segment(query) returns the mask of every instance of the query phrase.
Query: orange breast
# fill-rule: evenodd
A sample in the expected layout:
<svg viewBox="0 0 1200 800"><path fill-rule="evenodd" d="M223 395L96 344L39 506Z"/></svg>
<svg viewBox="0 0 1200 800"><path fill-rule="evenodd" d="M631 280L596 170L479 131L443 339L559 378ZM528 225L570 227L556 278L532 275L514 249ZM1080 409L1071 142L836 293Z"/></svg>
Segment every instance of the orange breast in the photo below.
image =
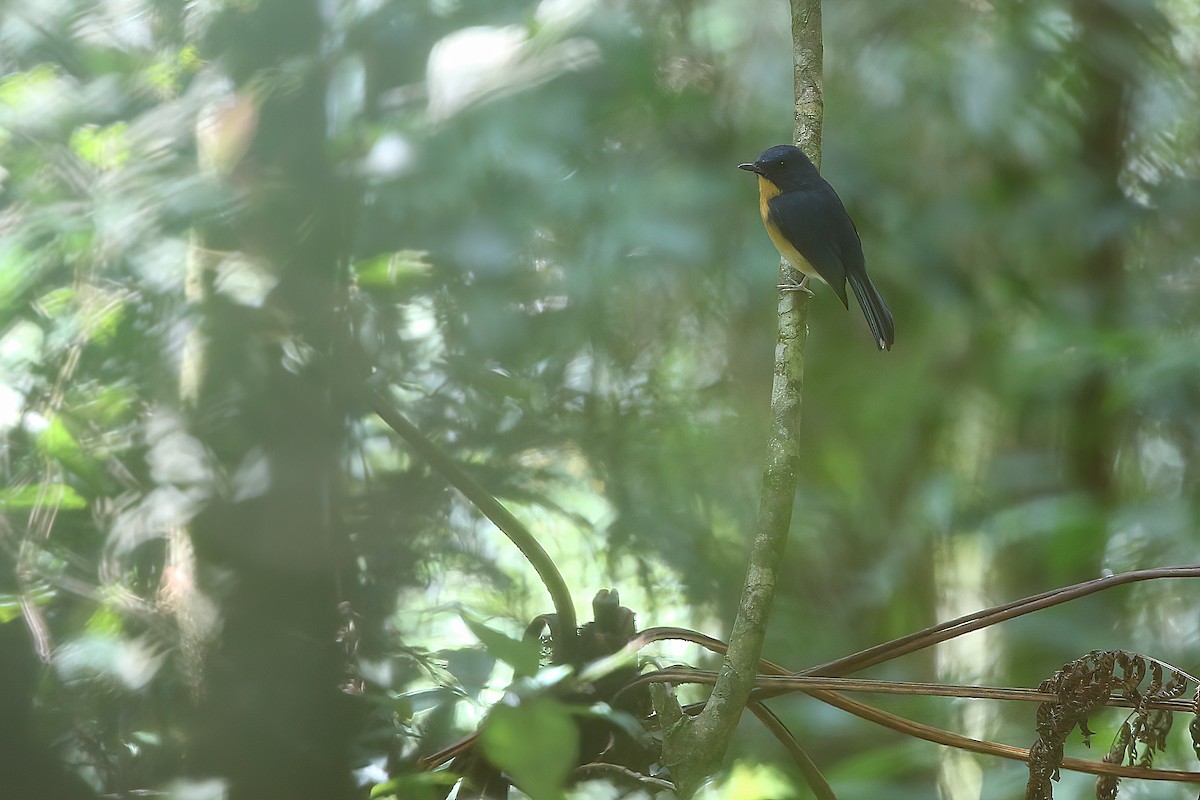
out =
<svg viewBox="0 0 1200 800"><path fill-rule="evenodd" d="M825 282L822 277L769 220L769 201L780 194L779 188L771 181L759 175L758 180L760 196L760 214L769 236L782 257L801 273L814 277Z"/></svg>

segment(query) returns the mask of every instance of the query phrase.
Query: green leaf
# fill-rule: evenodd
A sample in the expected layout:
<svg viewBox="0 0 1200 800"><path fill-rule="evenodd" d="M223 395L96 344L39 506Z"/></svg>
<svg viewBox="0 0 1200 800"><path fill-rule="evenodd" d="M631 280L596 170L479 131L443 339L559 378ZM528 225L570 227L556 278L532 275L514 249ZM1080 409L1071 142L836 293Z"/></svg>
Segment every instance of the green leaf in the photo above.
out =
<svg viewBox="0 0 1200 800"><path fill-rule="evenodd" d="M123 300L113 298L111 301L94 310L88 315L86 332L89 339L92 343L103 344L112 340L126 315L126 306Z"/></svg>
<svg viewBox="0 0 1200 800"><path fill-rule="evenodd" d="M58 483L28 485L0 490L0 509L11 512L28 510L38 506L54 506L60 509L79 509L87 507L87 501L69 485Z"/></svg>
<svg viewBox="0 0 1200 800"><path fill-rule="evenodd" d="M22 596L17 594L0 594L0 624L6 624L23 616ZM47 606L55 597L57 593L45 583L38 583L24 593L24 601L40 607Z"/></svg>
<svg viewBox="0 0 1200 800"><path fill-rule="evenodd" d="M105 606L100 606L91 616L84 625L85 630L90 634L99 637L111 636L115 638L123 633L124 628L121 616L112 608Z"/></svg>
<svg viewBox="0 0 1200 800"><path fill-rule="evenodd" d="M747 762L738 762L724 779L717 783L707 785L697 796L702 800L780 800L797 797L797 791L790 783L785 774L773 766L756 764Z"/></svg>
<svg viewBox="0 0 1200 800"><path fill-rule="evenodd" d="M587 707L573 707L572 711L579 717L589 717L602 720L621 730L632 739L639 741L647 739L649 734L639 721L630 713L615 709L607 703L599 702Z"/></svg>
<svg viewBox="0 0 1200 800"><path fill-rule="evenodd" d="M9 594L0 595L0 624L6 624L22 616L22 610L20 601L17 595Z"/></svg>
<svg viewBox="0 0 1200 800"><path fill-rule="evenodd" d="M78 292L74 286L63 286L54 289L44 294L36 300L36 306L39 312L45 316L56 319L65 317L76 312Z"/></svg>
<svg viewBox="0 0 1200 800"><path fill-rule="evenodd" d="M513 779L516 784L534 800L554 800L561 797L566 780L577 761L579 749L579 732L567 707L550 699L537 699L520 705L498 705L491 710L481 733L481 744L488 759Z"/></svg>
<svg viewBox="0 0 1200 800"><path fill-rule="evenodd" d="M539 666L541 646L539 641L525 641L514 639L485 625L481 620L463 612L462 618L472 632L492 656L512 666L517 677L535 674Z"/></svg>
<svg viewBox="0 0 1200 800"><path fill-rule="evenodd" d="M70 137L70 147L83 160L103 170L116 170L127 164L131 155L128 143L128 125L122 121L105 127L88 124L76 129Z"/></svg>
<svg viewBox="0 0 1200 800"><path fill-rule="evenodd" d="M354 270L359 285L368 288L387 287L416 282L425 278L433 267L427 260L428 252L413 250L404 250L395 252L383 254L355 263Z"/></svg>
<svg viewBox="0 0 1200 800"><path fill-rule="evenodd" d="M7 106L10 113L17 114L27 106L31 106L43 100L47 94L51 92L60 81L57 71L52 65L43 63L25 72L12 73L0 80L0 105Z"/></svg>
<svg viewBox="0 0 1200 800"><path fill-rule="evenodd" d="M9 242L0 246L0 311L17 306L25 301L25 293L38 276L37 259L27 251L14 243Z"/></svg>
<svg viewBox="0 0 1200 800"><path fill-rule="evenodd" d="M378 700L401 718L407 718L419 713L463 699L466 694L443 686L436 686L423 688L400 693L394 693Z"/></svg>
<svg viewBox="0 0 1200 800"><path fill-rule="evenodd" d="M52 458L63 461L68 461L82 457L82 449L79 443L67 427L60 416L54 416L49 420L49 424L42 430L38 439L38 444L43 453Z"/></svg>
<svg viewBox="0 0 1200 800"><path fill-rule="evenodd" d="M414 800L442 798L446 796L446 790L441 787L451 786L458 780L459 776L448 771L441 770L432 772L422 772L403 775L373 786L370 792L370 799L375 800L392 797Z"/></svg>

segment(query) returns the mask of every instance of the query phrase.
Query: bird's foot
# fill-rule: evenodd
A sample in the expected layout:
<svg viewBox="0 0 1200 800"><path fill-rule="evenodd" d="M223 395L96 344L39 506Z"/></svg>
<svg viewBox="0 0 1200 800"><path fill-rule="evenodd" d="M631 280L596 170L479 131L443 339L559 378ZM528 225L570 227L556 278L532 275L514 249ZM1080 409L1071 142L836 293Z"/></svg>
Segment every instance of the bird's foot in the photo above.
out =
<svg viewBox="0 0 1200 800"><path fill-rule="evenodd" d="M777 288L783 292L804 292L811 297L815 295L809 288L809 276L804 274L799 282L793 279L788 283L780 283Z"/></svg>

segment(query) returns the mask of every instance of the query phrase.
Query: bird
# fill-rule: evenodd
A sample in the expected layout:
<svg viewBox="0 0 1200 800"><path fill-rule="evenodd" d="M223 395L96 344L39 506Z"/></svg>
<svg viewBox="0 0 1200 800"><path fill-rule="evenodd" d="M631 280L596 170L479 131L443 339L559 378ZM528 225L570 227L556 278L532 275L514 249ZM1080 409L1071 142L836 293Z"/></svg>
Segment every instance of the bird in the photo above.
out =
<svg viewBox="0 0 1200 800"><path fill-rule="evenodd" d="M783 144L768 148L752 163L744 163L737 166L758 176L760 214L769 236L782 257L806 277L796 288L805 290L808 276L816 277L831 287L848 309L848 300L845 286L848 282L862 310L879 350L890 350L894 342L894 319L882 297L868 276L860 237L839 196L801 148Z"/></svg>

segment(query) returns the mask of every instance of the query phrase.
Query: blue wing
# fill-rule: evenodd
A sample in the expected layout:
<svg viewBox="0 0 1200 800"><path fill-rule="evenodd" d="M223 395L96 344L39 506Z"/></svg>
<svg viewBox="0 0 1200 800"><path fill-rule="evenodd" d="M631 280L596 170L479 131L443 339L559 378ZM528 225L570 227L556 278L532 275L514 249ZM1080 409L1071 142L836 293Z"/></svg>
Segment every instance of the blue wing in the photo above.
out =
<svg viewBox="0 0 1200 800"><path fill-rule="evenodd" d="M828 285L832 287L844 304L848 305L845 283L849 275L865 275L865 262L859 237L852 221L834 190L825 183L821 186L787 192L776 196L768 202L768 220Z"/></svg>
<svg viewBox="0 0 1200 800"><path fill-rule="evenodd" d="M890 349L895 337L893 317L882 297L867 276L861 241L853 222L832 187L822 180L818 185L780 194L767 201L767 229L780 252L799 269L806 271L803 261L834 290L848 309L846 286L848 280L879 348Z"/></svg>

